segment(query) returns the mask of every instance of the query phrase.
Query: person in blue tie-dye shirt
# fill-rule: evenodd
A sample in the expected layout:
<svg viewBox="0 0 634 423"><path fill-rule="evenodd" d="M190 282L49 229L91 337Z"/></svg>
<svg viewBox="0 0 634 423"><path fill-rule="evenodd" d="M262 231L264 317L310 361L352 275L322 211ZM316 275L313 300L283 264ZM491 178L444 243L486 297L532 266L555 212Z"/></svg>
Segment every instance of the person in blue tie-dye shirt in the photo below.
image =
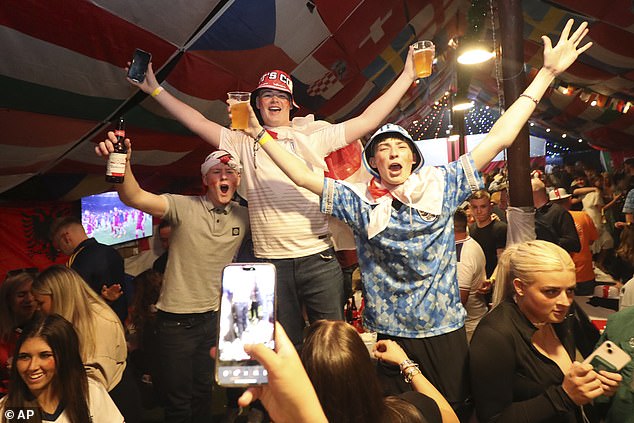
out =
<svg viewBox="0 0 634 423"><path fill-rule="evenodd" d="M470 412L468 403L467 344L464 326L465 311L460 302L456 271L453 215L458 206L484 184L477 171L483 168L501 151L511 145L554 78L570 66L592 43L578 47L587 32L587 22L571 34L573 21L569 20L557 45L553 47L549 38L544 36L544 65L527 88L499 119L481 144L455 162L439 167L423 166L423 157L408 133L398 125L388 124L380 128L370 139L364 150L362 160L373 177L367 184L353 184L320 177L309 171L306 164L280 146L262 129L252 109L249 126L245 132L257 141L278 166L297 184L321 196L321 211L339 218L352 228L355 236L366 302L364 322L368 329L377 331L379 339L392 339L398 342L412 359L420 364L422 372L446 397L463 421L469 418ZM386 389L392 393L409 389L399 375L399 368L379 364L379 371L386 383ZM407 362L399 367L407 369Z"/></svg>

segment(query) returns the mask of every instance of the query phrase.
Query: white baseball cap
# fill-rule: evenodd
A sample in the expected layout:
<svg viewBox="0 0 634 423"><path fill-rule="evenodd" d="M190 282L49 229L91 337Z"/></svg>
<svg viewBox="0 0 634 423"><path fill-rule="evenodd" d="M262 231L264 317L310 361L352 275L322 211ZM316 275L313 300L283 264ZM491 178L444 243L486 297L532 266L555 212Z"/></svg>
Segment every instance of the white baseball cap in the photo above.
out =
<svg viewBox="0 0 634 423"><path fill-rule="evenodd" d="M570 195L572 194L568 194L566 190L563 188L556 188L549 192L549 199L550 201L554 201L564 199L572 196Z"/></svg>

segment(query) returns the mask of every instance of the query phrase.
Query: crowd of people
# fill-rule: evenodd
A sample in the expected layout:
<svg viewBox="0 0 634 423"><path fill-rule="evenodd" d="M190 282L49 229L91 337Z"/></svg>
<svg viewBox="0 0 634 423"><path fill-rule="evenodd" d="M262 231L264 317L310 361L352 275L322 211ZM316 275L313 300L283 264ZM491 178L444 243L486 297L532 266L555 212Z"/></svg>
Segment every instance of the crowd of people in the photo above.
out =
<svg viewBox="0 0 634 423"><path fill-rule="evenodd" d="M570 20L555 45L544 35L544 64L528 87L497 121L482 143L457 161L438 167L427 166L413 138L398 124L381 125L416 78L411 48L402 73L388 90L358 116L335 125L306 117L290 120L296 110L291 79L283 70L265 72L251 96L248 129L231 130L211 121L166 91L158 82L150 64L143 82L132 82L215 149L200 166L204 195L153 194L139 186L132 169L133 148L129 138L124 182L115 186L122 202L162 220L160 235L167 252L153 266L133 279L135 293L128 317L122 265L109 248L87 237L78 219L66 218L51 229L52 242L69 258L68 264L9 277L0 287L0 357L5 365L0 408L36 407L41 421L140 421L139 374L150 377L168 422L212 422L213 350L220 316L222 267L244 255L244 243L252 239L252 260L271 262L277 270L275 351L260 345L244 345L244 351L268 370L268 384L239 391L235 406L246 407L258 399L274 422L467 422L476 417L480 422L595 422L603 412L613 423L628 415L627 401L632 399L631 374L594 369L577 361L578 340L570 327L575 289L594 289L582 262L585 242L600 268L625 268L615 261L634 263L631 229L634 196L628 195L618 217L620 193L602 179L567 177L564 171L537 172L531 181L536 209L535 230L538 240L506 246L508 193L503 174L482 176L481 172L499 152L511 145L555 77L569 67L592 43L581 43L588 32L586 22L574 29ZM344 322L344 281L329 233L328 216L336 217L349 227L355 240L364 296L363 326L378 336L370 354L356 329ZM358 184L324 177L326 155L371 133L360 158L372 179ZM571 213L573 198L586 209L596 233L580 232ZM612 319L603 338L617 340L629 336L621 317ZM111 131L96 148L97 155L108 157L118 140ZM252 288L244 290L244 312L259 301ZM234 201L238 192L249 206ZM613 229L623 231L617 244ZM237 320L236 331L248 323Z"/></svg>

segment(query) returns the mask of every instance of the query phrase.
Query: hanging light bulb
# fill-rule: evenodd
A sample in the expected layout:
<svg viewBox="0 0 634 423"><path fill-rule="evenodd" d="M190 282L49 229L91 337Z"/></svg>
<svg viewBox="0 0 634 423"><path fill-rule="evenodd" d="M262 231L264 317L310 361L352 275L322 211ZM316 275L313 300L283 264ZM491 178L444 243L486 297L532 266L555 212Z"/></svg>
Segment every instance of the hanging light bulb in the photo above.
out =
<svg viewBox="0 0 634 423"><path fill-rule="evenodd" d="M472 101L463 101L465 102L460 102L454 105L452 109L452 110L457 111L466 110L470 109L474 107L474 102Z"/></svg>
<svg viewBox="0 0 634 423"><path fill-rule="evenodd" d="M457 59L458 63L466 65L478 64L489 60L495 57L495 53L491 49L490 47L486 46L482 43L478 42L472 42L474 43L469 43L464 46L462 46L461 51Z"/></svg>

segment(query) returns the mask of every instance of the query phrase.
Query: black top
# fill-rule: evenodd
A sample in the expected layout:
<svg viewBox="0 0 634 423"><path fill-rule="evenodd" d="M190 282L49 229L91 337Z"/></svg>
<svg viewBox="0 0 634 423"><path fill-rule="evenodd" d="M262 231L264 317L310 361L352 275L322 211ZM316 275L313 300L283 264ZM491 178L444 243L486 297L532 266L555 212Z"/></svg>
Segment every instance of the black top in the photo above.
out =
<svg viewBox="0 0 634 423"><path fill-rule="evenodd" d="M72 262L71 267L80 274L85 281L90 285L97 294L101 296L101 289L103 285L109 286L115 284L120 284L123 290L125 286L124 260L117 250L110 246L105 245L98 242L93 238L88 238L78 245L75 250L74 254L76 254ZM117 300L109 304L123 323L127 316L127 302L125 294Z"/></svg>
<svg viewBox="0 0 634 423"><path fill-rule="evenodd" d="M163 274L165 273L165 270L168 259L168 250L165 250L153 263L152 269L157 272Z"/></svg>
<svg viewBox="0 0 634 423"><path fill-rule="evenodd" d="M571 214L566 209L559 205L550 202L536 210L535 217L535 230L537 239L551 242L558 245L569 252L579 252L581 248L579 237Z"/></svg>
<svg viewBox="0 0 634 423"><path fill-rule="evenodd" d="M497 249L504 249L506 245L507 231L507 224L500 221L492 220L490 223L483 227L479 227L475 224L472 224L469 228L469 234L480 246L484 253L486 261L486 273L487 279L491 277L497 265L498 260L497 253Z"/></svg>
<svg viewBox="0 0 634 423"><path fill-rule="evenodd" d="M539 352L531 343L531 339L536 329L521 312L513 301L502 302L483 318L476 329L470 345L470 362L472 391L479 423L500 422L525 423L565 423L582 422L580 408L570 399L561 386L564 376L557 364ZM553 325L560 340L573 361L575 356L574 338L568 318L564 323ZM592 419L591 413L587 411L588 417Z"/></svg>
<svg viewBox="0 0 634 423"><path fill-rule="evenodd" d="M422 418L421 423L442 423L442 416L439 408L435 401L426 395L416 391L410 391L399 394L398 397L407 402L415 406L421 415Z"/></svg>

